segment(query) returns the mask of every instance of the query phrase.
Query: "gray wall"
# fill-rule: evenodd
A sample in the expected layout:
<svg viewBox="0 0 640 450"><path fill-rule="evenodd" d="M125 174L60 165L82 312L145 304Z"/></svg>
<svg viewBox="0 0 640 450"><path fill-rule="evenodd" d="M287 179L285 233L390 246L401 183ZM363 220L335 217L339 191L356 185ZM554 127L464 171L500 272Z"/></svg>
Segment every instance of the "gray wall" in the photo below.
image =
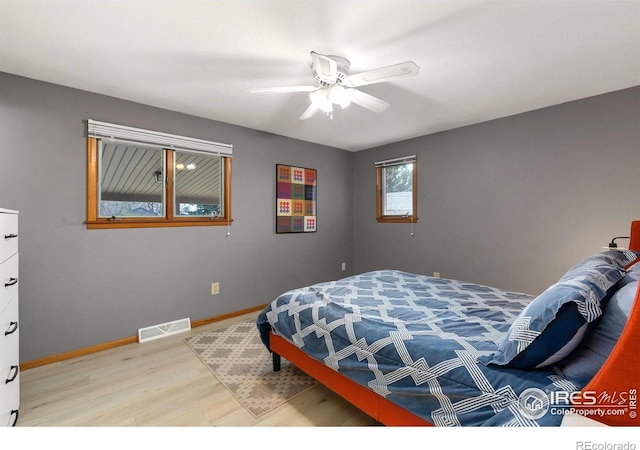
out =
<svg viewBox="0 0 640 450"><path fill-rule="evenodd" d="M197 320L267 303L286 289L368 270L394 268L427 274L439 271L440 275L535 294L556 280L576 260L601 250L611 237L628 234L630 220L640 219L640 122L640 87L621 91L352 154L340 150L0 73L0 207L20 210L21 362L135 335L138 328L185 317ZM224 227L104 230L87 230L82 223L86 217L86 160L85 121L89 118L233 144L233 224L228 238ZM275 163L291 164L318 169L318 233L277 236L274 231ZM375 219L375 160L418 154L419 186L419 219L412 238L410 224L376 224ZM210 297L210 282L220 281L221 294ZM343 260L350 270L339 270Z"/></svg>
<svg viewBox="0 0 640 450"><path fill-rule="evenodd" d="M613 236L628 235L631 220L640 218L640 86L629 89L423 137L357 153L354 160L354 227L356 272L385 268L394 268L426 274L438 271L443 276L535 294L554 282L579 259L599 251ZM418 220L411 238L409 224L378 224L375 220L375 161L412 154L418 157Z"/></svg>
<svg viewBox="0 0 640 450"><path fill-rule="evenodd" d="M20 210L20 277L21 361L27 361L135 335L138 328L186 317L198 320L264 304L291 287L342 277L341 262L353 264L352 153L137 104L0 73L0 207ZM234 221L228 238L224 227L100 230L87 230L83 223L86 217L86 122L88 118L233 144L232 204ZM314 233L275 235L275 168L276 162L318 169L318 231ZM210 283L220 281L220 295L210 296Z"/></svg>

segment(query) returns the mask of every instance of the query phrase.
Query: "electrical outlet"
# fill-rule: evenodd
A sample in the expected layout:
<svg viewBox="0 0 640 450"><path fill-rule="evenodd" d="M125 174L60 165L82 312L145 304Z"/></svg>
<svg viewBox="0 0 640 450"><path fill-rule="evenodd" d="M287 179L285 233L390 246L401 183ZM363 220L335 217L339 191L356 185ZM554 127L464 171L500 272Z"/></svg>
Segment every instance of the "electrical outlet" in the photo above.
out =
<svg viewBox="0 0 640 450"><path fill-rule="evenodd" d="M219 294L219 283L217 282L215 282L211 284L211 295L215 295Z"/></svg>
<svg viewBox="0 0 640 450"><path fill-rule="evenodd" d="M342 262L341 266L341 270L344 271L346 270L346 262Z"/></svg>
<svg viewBox="0 0 640 450"><path fill-rule="evenodd" d="M440 278L440 273L438 272L434 272L433 275L433 277L438 278Z"/></svg>

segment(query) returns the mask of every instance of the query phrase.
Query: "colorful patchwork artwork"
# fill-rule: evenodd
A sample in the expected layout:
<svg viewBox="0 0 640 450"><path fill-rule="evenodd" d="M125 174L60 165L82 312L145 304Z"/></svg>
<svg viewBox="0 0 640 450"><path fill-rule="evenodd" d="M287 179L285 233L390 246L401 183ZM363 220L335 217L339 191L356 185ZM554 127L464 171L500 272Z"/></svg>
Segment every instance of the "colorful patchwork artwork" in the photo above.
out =
<svg viewBox="0 0 640 450"><path fill-rule="evenodd" d="M277 219L277 229L278 229L280 233L289 233L292 231L291 228L291 222L292 222L290 217L282 216L278 216Z"/></svg>
<svg viewBox="0 0 640 450"><path fill-rule="evenodd" d="M305 169L305 185L311 186L315 186L316 184L316 171L312 169Z"/></svg>
<svg viewBox="0 0 640 450"><path fill-rule="evenodd" d="M276 233L290 233L315 232L317 223L317 171L312 169L276 164Z"/></svg>
<svg viewBox="0 0 640 450"><path fill-rule="evenodd" d="M291 170L291 182L293 183L304 184L305 182L305 169L292 167Z"/></svg>
<svg viewBox="0 0 640 450"><path fill-rule="evenodd" d="M291 167L287 166L283 166L279 165L277 171L277 180L278 182L282 182L291 183Z"/></svg>
<svg viewBox="0 0 640 450"><path fill-rule="evenodd" d="M278 199L277 204L277 215L280 216L291 216L292 214L292 201L289 199Z"/></svg>
<svg viewBox="0 0 640 450"><path fill-rule="evenodd" d="M304 215L307 216L314 216L316 215L315 206L315 201L305 201L305 211Z"/></svg>
<svg viewBox="0 0 640 450"><path fill-rule="evenodd" d="M305 194L307 186L300 184L293 184L292 183L291 188L290 198L295 199L304 200L305 198Z"/></svg>
<svg viewBox="0 0 640 450"><path fill-rule="evenodd" d="M304 200L293 200L292 203L292 215L297 216L303 216L305 211L305 204Z"/></svg>
<svg viewBox="0 0 640 450"><path fill-rule="evenodd" d="M310 217L305 217L304 228L305 226L304 231L307 232L316 231L315 226L315 220L316 222L315 216L308 216Z"/></svg>
<svg viewBox="0 0 640 450"><path fill-rule="evenodd" d="M278 182L277 185L278 192L277 193L277 197L280 198L288 199L292 198L292 186L290 182Z"/></svg>

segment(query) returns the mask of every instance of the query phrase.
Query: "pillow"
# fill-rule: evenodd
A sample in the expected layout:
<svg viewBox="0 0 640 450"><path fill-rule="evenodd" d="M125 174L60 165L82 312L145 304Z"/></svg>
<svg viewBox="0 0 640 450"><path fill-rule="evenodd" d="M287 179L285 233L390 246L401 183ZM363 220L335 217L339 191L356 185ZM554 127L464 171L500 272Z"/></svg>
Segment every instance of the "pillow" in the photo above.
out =
<svg viewBox="0 0 640 450"><path fill-rule="evenodd" d="M632 250L621 250L611 249L600 253L593 256L602 258L607 260L614 264L619 265L622 269L627 269L634 265L640 261L640 252Z"/></svg>
<svg viewBox="0 0 640 450"><path fill-rule="evenodd" d="M571 359L562 369L566 378L575 381L585 386L595 375L605 362L619 338L627 322L634 303L638 285L637 279L621 287L612 295L598 324L583 346L578 352L575 358Z"/></svg>
<svg viewBox="0 0 640 450"><path fill-rule="evenodd" d="M640 264L636 262L629 266L627 266L627 273L619 283L619 288L629 283L637 281L640 277Z"/></svg>
<svg viewBox="0 0 640 450"><path fill-rule="evenodd" d="M567 271L558 282L551 286L527 305L511 325L495 353L478 359L483 363L522 369L533 369L556 364L564 360L581 344L600 316L611 293L617 288L616 284L621 280L626 273L624 267L639 257L640 253L624 250L609 250L584 259Z"/></svg>

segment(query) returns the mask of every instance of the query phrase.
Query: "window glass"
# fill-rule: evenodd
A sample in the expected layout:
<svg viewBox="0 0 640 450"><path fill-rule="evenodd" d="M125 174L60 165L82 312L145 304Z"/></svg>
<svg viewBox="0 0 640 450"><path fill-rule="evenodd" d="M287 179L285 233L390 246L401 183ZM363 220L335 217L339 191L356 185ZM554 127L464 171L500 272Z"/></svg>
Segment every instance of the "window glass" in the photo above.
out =
<svg viewBox="0 0 640 450"><path fill-rule="evenodd" d="M413 163L397 165L382 168L383 172L382 201L382 214L385 216L396 216L413 215Z"/></svg>
<svg viewBox="0 0 640 450"><path fill-rule="evenodd" d="M155 217L164 216L164 165L163 150L158 148L147 148L135 145L113 141L101 141L99 143L100 172L99 191L99 217Z"/></svg>
<svg viewBox="0 0 640 450"><path fill-rule="evenodd" d="M201 216L218 217L224 214L224 198L223 193L224 179L223 160L222 156L179 151L174 151L174 176L175 216Z"/></svg>

